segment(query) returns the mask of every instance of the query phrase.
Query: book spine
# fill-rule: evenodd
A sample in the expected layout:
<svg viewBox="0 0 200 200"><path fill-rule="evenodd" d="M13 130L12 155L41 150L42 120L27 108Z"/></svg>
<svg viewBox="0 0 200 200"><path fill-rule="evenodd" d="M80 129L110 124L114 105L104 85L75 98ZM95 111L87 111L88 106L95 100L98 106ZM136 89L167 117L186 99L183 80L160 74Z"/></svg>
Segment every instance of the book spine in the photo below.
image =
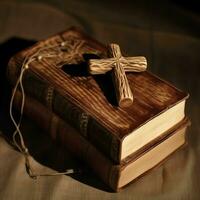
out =
<svg viewBox="0 0 200 200"><path fill-rule="evenodd" d="M25 93L32 97L36 99L49 109L55 113L65 121L71 125L75 128L86 138L108 157L116 163L121 163L120 157L121 147L121 143L119 139L112 134L109 130L104 127L96 120L89 114L83 110L74 103L68 99L63 97L61 94L45 81L40 78L30 70L27 70L23 77L23 82ZM12 85L15 84L19 75L20 66L23 59L15 58L11 59L8 66L7 75Z"/></svg>
<svg viewBox="0 0 200 200"><path fill-rule="evenodd" d="M114 191L118 190L117 186L118 184L120 172L120 165L114 164L99 151L90 143L76 131L73 127L66 123L59 117L53 113L40 103L36 100L32 98L27 96L25 102L24 109L24 113L31 119L41 128L49 134L52 140L60 144L74 155L88 164L88 165L101 179L105 183L111 187ZM22 96L21 92L17 91L14 101L14 105L17 110L19 110L21 105L21 100Z"/></svg>

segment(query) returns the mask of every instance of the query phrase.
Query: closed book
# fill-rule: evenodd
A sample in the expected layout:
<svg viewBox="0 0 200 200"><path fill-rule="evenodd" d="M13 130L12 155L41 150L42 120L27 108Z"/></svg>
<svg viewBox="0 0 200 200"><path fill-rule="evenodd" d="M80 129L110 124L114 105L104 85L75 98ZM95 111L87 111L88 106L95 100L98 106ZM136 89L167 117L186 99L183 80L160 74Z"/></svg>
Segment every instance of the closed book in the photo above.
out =
<svg viewBox="0 0 200 200"><path fill-rule="evenodd" d="M172 85L149 72L133 73L126 73L130 87L134 94L134 102L129 108L120 108L115 103L115 94L110 74L93 76L88 74L87 69L87 61L88 57L107 57L107 51L105 46L74 28L73 28L42 41L12 57L8 65L8 78L13 85L15 84L20 72L24 60L43 48L54 45L67 44L67 47L55 57L47 57L35 59L29 63L29 68L24 72L23 83L25 89L25 93L39 101L75 128L89 141L114 162L119 163L126 159L147 144L160 137L169 129L174 126L184 118L185 102L189 94L183 92ZM56 50L45 50L50 55Z"/></svg>
<svg viewBox="0 0 200 200"><path fill-rule="evenodd" d="M167 132L164 137L158 138L150 145L144 147L143 150L125 160L120 164L116 164L110 160L104 155L93 145L86 139L78 133L78 131L68 124L55 114L53 113L38 101L30 97L26 97L25 105L24 109L24 113L31 119L40 127L47 132L50 136L55 142L60 144L74 155L85 162L96 174L98 177L112 189L117 192L118 190L159 164L172 153L180 147L185 144L186 140L185 136L187 127L190 122L186 118L179 123L174 127ZM20 111L21 101L22 96L20 92L17 92L15 97L14 104L15 108Z"/></svg>

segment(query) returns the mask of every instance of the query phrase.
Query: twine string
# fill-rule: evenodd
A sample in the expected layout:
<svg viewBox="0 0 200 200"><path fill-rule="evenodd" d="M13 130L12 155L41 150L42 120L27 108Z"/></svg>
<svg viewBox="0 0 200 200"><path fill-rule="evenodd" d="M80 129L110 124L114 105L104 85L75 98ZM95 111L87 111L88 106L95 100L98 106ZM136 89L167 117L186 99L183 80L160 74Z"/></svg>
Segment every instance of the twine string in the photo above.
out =
<svg viewBox="0 0 200 200"><path fill-rule="evenodd" d="M79 169L67 169L67 170L63 172L51 173L36 173L32 167L30 160L31 156L27 147L25 144L23 136L21 131L20 128L22 122L24 110L25 100L25 93L23 83L23 78L25 71L29 69L29 65L34 61L37 60L41 61L40 60L44 58L50 58L55 57L61 54L63 48L64 48L66 44L67 43L63 42L59 45L55 45L47 46L41 48L30 56L27 55L23 61L21 69L20 74L13 89L13 90L10 102L10 107L9 111L10 117L15 127L15 131L13 133L12 137L14 146L24 155L26 171L30 177L35 179L40 176L54 176L71 174L75 173L79 173L82 171ZM18 122L15 119L13 113L13 104L16 93L18 89L21 90L22 96L20 110L20 116ZM51 48L55 52L53 53L48 53ZM19 143L17 140L17 135L19 138Z"/></svg>

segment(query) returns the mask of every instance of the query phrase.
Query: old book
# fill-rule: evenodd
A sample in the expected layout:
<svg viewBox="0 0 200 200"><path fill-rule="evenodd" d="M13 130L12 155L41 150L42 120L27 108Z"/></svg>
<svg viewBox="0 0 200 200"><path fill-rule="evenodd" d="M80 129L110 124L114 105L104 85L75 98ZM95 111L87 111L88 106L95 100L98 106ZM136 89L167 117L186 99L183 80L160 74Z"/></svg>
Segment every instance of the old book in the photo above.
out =
<svg viewBox="0 0 200 200"><path fill-rule="evenodd" d="M186 140L185 136L187 127L189 123L188 118L183 120L173 128L166 133L164 137L157 138L153 143L147 146L141 151L134 155L135 156L130 156L127 160L118 165L111 161L105 156L93 145L86 139L79 134L76 129L72 127L55 114L53 113L39 102L33 98L27 97L26 98L24 110L26 115L31 119L40 127L48 133L52 139L63 146L74 155L85 162L96 174L99 178L111 188L115 191L117 191L129 183L142 175L160 163L172 153L180 147L185 144ZM16 97L15 95L14 105L17 110L20 110L21 100L22 96L20 92L17 92Z"/></svg>
<svg viewBox="0 0 200 200"><path fill-rule="evenodd" d="M142 148L146 144L150 143L158 137L162 136L168 129L174 126L184 118L185 101L188 95L167 82L154 75L149 72L135 73L127 73L127 77L131 88L134 94L134 103L127 109L116 106L115 101L115 96L112 82L110 78L110 74L102 75L92 76L87 73L87 58L96 56L101 57L106 57L107 52L105 46L98 42L90 38L76 29L72 28L62 33L58 34L38 43L30 48L20 52L11 59L8 66L8 77L13 86L20 74L20 69L25 58L32 55L40 49L52 45L59 45L63 43L67 44L67 47L55 57L50 58L36 59L29 64L29 69L26 70L23 77L23 83L26 93L39 101L59 116L78 130L82 135L107 156L117 163L119 163ZM50 55L54 50L49 51ZM62 54L62 58L58 55Z"/></svg>

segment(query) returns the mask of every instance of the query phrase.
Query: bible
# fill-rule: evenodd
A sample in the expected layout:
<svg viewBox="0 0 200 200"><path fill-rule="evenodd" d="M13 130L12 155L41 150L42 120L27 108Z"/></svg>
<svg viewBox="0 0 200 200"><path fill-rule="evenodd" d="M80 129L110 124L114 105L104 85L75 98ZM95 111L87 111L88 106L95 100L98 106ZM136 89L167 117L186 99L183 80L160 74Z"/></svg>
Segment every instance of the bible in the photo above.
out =
<svg viewBox="0 0 200 200"><path fill-rule="evenodd" d="M147 146L146 145L144 149L133 156L131 156L120 164L115 164L105 156L94 146L86 139L79 134L76 129L75 129L60 118L60 117L53 113L38 101L34 99L27 96L26 98L24 110L25 115L29 117L33 122L41 128L48 134L49 134L52 140L61 145L78 158L85 162L89 166L91 170L95 172L97 176L113 190L118 191L129 183L135 180L151 169L155 167L164 161L167 157L178 149L186 143L186 130L190 122L186 118L179 123L177 125L166 132L164 137L157 138L153 144ZM16 109L20 111L21 101L22 96L20 92L17 92L15 96L14 105Z"/></svg>
<svg viewBox="0 0 200 200"><path fill-rule="evenodd" d="M134 93L134 102L129 108L121 108L117 106L111 81L110 80L110 74L92 76L88 73L87 66L88 57L103 58L107 57L107 50L105 46L75 28L72 28L66 31L39 42L33 46L20 52L12 57L8 65L7 75L12 85L15 85L24 61L38 52L43 52L47 57L38 56L29 64L29 68L24 72L23 83L25 89L25 93L38 101L73 127L94 146L107 157L117 164L127 160L139 152L144 146L152 144L157 138L164 137L167 131L184 119L185 102L188 97L187 93L183 92L164 80L147 71L139 73L127 73L127 78L131 89ZM52 55L57 49L50 46L60 46L61 49L54 58Z"/></svg>

